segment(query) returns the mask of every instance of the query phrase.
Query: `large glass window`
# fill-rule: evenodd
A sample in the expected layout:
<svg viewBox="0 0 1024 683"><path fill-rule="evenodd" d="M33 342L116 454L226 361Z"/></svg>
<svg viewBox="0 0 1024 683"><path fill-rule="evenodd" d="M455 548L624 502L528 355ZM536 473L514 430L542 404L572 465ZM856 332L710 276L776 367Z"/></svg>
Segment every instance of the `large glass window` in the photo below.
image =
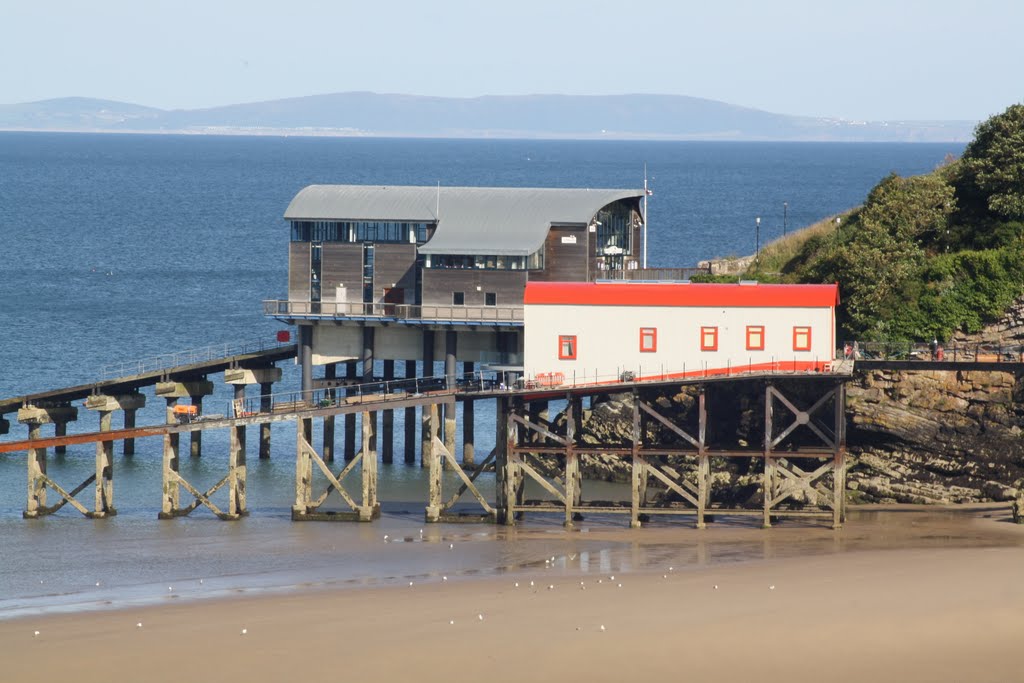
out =
<svg viewBox="0 0 1024 683"><path fill-rule="evenodd" d="M430 224L413 222L375 221L291 221L291 240L297 242L319 241L324 242L378 242L422 244L428 240Z"/></svg>
<svg viewBox="0 0 1024 683"><path fill-rule="evenodd" d="M528 256L482 255L427 255L426 267L432 269L466 269L489 270L541 270L544 266L543 249Z"/></svg>

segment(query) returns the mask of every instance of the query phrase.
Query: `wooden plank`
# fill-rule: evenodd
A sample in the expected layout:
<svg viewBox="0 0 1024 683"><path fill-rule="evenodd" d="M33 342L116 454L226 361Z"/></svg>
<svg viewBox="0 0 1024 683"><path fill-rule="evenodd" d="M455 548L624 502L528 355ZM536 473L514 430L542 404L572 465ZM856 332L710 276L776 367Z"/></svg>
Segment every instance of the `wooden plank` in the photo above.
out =
<svg viewBox="0 0 1024 683"><path fill-rule="evenodd" d="M525 461L521 461L517 464L522 471L533 479L546 490L553 495L564 504L566 503L564 492L559 491L554 487L542 476L527 463Z"/></svg>
<svg viewBox="0 0 1024 683"><path fill-rule="evenodd" d="M512 419L529 429L564 446L569 442L563 437L558 435L543 427L534 424L528 420L523 418L518 415L513 414Z"/></svg>
<svg viewBox="0 0 1024 683"><path fill-rule="evenodd" d="M658 468L650 464L647 469L648 473L661 481L670 489L676 492L695 507L699 505L698 500L692 495Z"/></svg>
<svg viewBox="0 0 1024 683"><path fill-rule="evenodd" d="M79 502L75 498L75 496L96 480L96 473L92 474L81 484L70 493L67 492L44 473L40 473L38 476L43 485L48 486L61 496L62 501L52 506L42 506L39 511L43 514L51 514L62 508L65 504L70 503L73 507L84 515L89 516L89 511Z"/></svg>
<svg viewBox="0 0 1024 683"><path fill-rule="evenodd" d="M489 504L479 491L471 479L467 475L456 459L442 443L435 437L435 449L440 447L443 458L448 462L450 466L463 481L463 491L467 489L472 493L486 512L490 514L494 513L494 509ZM450 508L461 494L457 494L455 498L447 504L442 507L443 510Z"/></svg>
<svg viewBox="0 0 1024 683"><path fill-rule="evenodd" d="M700 449L700 442L656 411L649 406L645 402L640 402L640 408L645 412L656 419L657 421L695 447Z"/></svg>

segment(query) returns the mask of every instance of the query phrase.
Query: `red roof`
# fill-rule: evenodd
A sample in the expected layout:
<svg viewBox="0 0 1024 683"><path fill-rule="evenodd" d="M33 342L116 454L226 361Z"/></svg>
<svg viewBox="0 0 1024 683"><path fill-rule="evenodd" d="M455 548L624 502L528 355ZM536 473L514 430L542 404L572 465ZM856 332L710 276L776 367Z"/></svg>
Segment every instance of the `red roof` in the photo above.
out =
<svg viewBox="0 0 1024 683"><path fill-rule="evenodd" d="M839 303L838 284L734 284L700 283L602 282L593 283L575 282L531 282L527 283L524 298L524 304L635 306L666 306L785 307L833 307Z"/></svg>

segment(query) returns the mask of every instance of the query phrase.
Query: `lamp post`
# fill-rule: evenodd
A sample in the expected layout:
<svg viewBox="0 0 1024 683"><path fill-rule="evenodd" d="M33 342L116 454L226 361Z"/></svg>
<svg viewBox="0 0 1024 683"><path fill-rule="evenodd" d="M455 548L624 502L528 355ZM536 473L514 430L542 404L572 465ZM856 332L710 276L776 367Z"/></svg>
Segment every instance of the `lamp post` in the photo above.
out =
<svg viewBox="0 0 1024 683"><path fill-rule="evenodd" d="M841 217L837 216L835 220L837 234L839 230L841 222Z"/></svg>
<svg viewBox="0 0 1024 683"><path fill-rule="evenodd" d="M784 211L784 220L783 235L786 236L788 229L788 202L784 201L783 203Z"/></svg>
<svg viewBox="0 0 1024 683"><path fill-rule="evenodd" d="M755 230L755 261L759 261L759 239L760 225L761 219L758 215L755 222L756 227Z"/></svg>

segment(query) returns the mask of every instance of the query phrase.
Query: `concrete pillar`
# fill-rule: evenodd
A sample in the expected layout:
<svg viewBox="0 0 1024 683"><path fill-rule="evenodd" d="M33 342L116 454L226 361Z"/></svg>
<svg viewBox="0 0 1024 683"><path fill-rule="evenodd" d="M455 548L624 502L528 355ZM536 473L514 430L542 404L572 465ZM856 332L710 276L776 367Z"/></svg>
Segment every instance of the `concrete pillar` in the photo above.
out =
<svg viewBox="0 0 1024 683"><path fill-rule="evenodd" d="M374 378L374 339L375 327L363 327L363 336L362 379L364 383L372 382ZM373 423L373 427L369 434L372 441L372 451L376 454L377 446L377 431L376 427L377 417L377 412L370 412L368 413L362 413L364 420L368 419ZM365 426L362 433L366 434Z"/></svg>
<svg viewBox="0 0 1024 683"><path fill-rule="evenodd" d="M356 450L356 413L349 413L345 415L344 424L344 458L346 462L354 461ZM350 380L356 380L358 377L358 365L357 361L346 362L346 378Z"/></svg>
<svg viewBox="0 0 1024 683"><path fill-rule="evenodd" d="M271 423L262 423L260 426L260 438L259 459L269 459L271 452ZM262 382L260 385L261 398L260 403L260 413L269 413L272 409L272 382Z"/></svg>
<svg viewBox="0 0 1024 683"><path fill-rule="evenodd" d="M62 437L67 435L67 421L63 420L59 420L54 423L56 437ZM58 445L54 447L54 455L62 455L66 454L66 446L62 445Z"/></svg>
<svg viewBox="0 0 1024 683"><path fill-rule="evenodd" d="M45 448L33 448L28 451L27 464L27 499L23 517L27 519L36 518L46 513L47 496L45 479L47 464ZM43 410L28 406L18 411L18 421L28 426L28 439L38 439L42 437L41 426L51 421Z"/></svg>
<svg viewBox="0 0 1024 683"><path fill-rule="evenodd" d="M136 425L136 409L126 409L124 412L124 422L123 420L124 429L134 429ZM135 438L125 438L123 441L123 455L130 456L135 454Z"/></svg>
<svg viewBox="0 0 1024 683"><path fill-rule="evenodd" d="M416 409L413 407L406 407L404 415L404 462L408 464L415 464L416 444ZM416 360L406 360L404 363L404 374L407 379L415 378L416 374ZM412 389L407 390L411 393Z"/></svg>
<svg viewBox="0 0 1024 683"><path fill-rule="evenodd" d="M428 406L422 406L421 411L421 467L429 467L429 454L433 451L430 447L433 436L432 430L436 428L435 423L430 420L430 412ZM435 334L433 330L424 330L423 337L422 371L420 377L427 378L433 377L434 356L435 348Z"/></svg>
<svg viewBox="0 0 1024 683"><path fill-rule="evenodd" d="M155 395L166 398L190 398L193 405L197 406L197 413L202 415L202 398L213 393L213 383L204 379L199 381L181 382L158 382L155 386ZM198 458L201 454L201 430L196 430L191 433L191 455Z"/></svg>
<svg viewBox="0 0 1024 683"><path fill-rule="evenodd" d="M383 463L390 464L393 462L394 447L393 439L394 435L393 423L394 419L394 410L385 410L382 414L381 457ZM395 360L383 360L383 379L387 382L393 381L395 377Z"/></svg>
<svg viewBox="0 0 1024 683"><path fill-rule="evenodd" d="M254 413L270 413L272 409L272 389L273 383L281 380L283 371L279 368L271 366L259 368L231 368L224 371L224 383L234 386L233 408L231 412L236 417L250 416ZM270 423L261 423L260 428L260 459L270 458ZM260 400L257 408L255 401L247 401L245 391L247 385L260 385ZM246 427L237 427L242 451L246 449Z"/></svg>
<svg viewBox="0 0 1024 683"><path fill-rule="evenodd" d="M464 401L462 405L463 415L463 439L462 464L471 466L475 464L474 425L474 401ZM472 377L474 370L474 362L465 362L463 365L463 372L465 377Z"/></svg>
<svg viewBox="0 0 1024 683"><path fill-rule="evenodd" d="M335 443L335 416L331 415L324 418L323 427L323 436L322 459L326 462L332 462L334 459ZM324 376L326 380L335 380L337 375L335 363L329 363L325 365ZM327 394L329 398L334 399L337 390L333 388L327 388Z"/></svg>
<svg viewBox="0 0 1024 683"><path fill-rule="evenodd" d="M190 457L201 457L202 453L202 430L195 430L190 432ZM203 395L191 396L191 404L196 406L196 415L200 417L203 413L202 404Z"/></svg>
<svg viewBox="0 0 1024 683"><path fill-rule="evenodd" d="M234 384L233 398L236 406L245 406L245 384ZM243 425L233 428L237 435L238 444L244 454L246 446L246 429Z"/></svg>
<svg viewBox="0 0 1024 683"><path fill-rule="evenodd" d="M166 433L163 438L163 451L162 476L163 492L159 519L173 519L180 506L180 484L177 478L179 470L179 433ZM166 401L166 424L175 424L173 409L178 399L176 396L167 396Z"/></svg>
<svg viewBox="0 0 1024 683"><path fill-rule="evenodd" d="M445 375L448 388L454 389L457 377L457 332L454 330L447 330L445 337Z"/></svg>
<svg viewBox="0 0 1024 683"><path fill-rule="evenodd" d="M112 441L100 441L96 443L95 474L95 505L90 517L99 518L115 515L116 511L113 502L113 454L114 446ZM121 396L93 395L88 397L85 404L87 409L97 411L100 417L100 432L109 432L112 428L112 413L117 410L126 411L135 411L145 405L146 397L138 393L130 393Z"/></svg>
<svg viewBox="0 0 1024 683"><path fill-rule="evenodd" d="M116 511L113 504L113 441L98 441L96 445L96 460L95 503L94 510L91 516L98 518L115 515ZM112 411L100 411L100 432L111 432L112 422Z"/></svg>
<svg viewBox="0 0 1024 683"><path fill-rule="evenodd" d="M300 325L298 328L298 357L301 368L301 389L304 400L313 389L312 350L312 345L313 329L311 325Z"/></svg>
<svg viewBox="0 0 1024 683"><path fill-rule="evenodd" d="M445 336L445 379L448 388L452 390L456 389L458 376L457 369L457 331L448 329ZM443 441L449 453L455 456L456 404L452 403L444 406L443 432L444 436Z"/></svg>

